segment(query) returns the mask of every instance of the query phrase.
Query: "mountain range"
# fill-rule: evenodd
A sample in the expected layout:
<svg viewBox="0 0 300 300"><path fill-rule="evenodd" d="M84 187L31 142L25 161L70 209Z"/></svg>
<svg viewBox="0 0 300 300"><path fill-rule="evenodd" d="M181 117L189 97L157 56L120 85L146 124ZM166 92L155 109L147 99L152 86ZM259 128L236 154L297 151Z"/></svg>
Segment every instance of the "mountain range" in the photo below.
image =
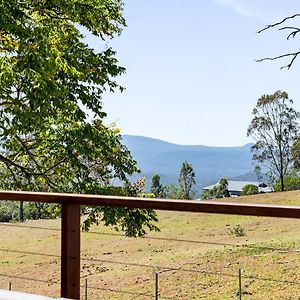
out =
<svg viewBox="0 0 300 300"><path fill-rule="evenodd" d="M257 180L254 170L254 165L252 161L251 148L252 144L248 144L238 147L216 147L200 145L180 145L167 142L162 140L141 136L123 135L123 142L131 152L132 156L136 160L141 171L135 178L146 177L149 188L153 174L160 174L162 184L177 184L180 170L182 163L185 161L191 163L196 174L197 189L217 182L223 177L230 179L241 180Z"/></svg>

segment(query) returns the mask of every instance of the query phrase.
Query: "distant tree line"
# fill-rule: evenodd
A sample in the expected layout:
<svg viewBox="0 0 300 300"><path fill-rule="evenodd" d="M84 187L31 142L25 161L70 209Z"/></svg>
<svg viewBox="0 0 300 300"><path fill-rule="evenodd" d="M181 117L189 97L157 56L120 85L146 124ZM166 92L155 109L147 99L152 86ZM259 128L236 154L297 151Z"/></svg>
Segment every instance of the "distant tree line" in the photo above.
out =
<svg viewBox="0 0 300 300"><path fill-rule="evenodd" d="M150 192L157 198L182 199L190 200L194 198L195 192L194 188L196 184L196 175L194 170L191 164L186 161L182 163L180 170L178 180L178 185L172 184L163 186L160 181L160 177L159 174L154 174L152 177Z"/></svg>
<svg viewBox="0 0 300 300"><path fill-rule="evenodd" d="M253 138L255 142L251 149L253 156L253 160L257 163L255 170L259 182L263 181L263 173L265 172L268 178L269 184L277 191L282 191L300 189L300 138L299 125L300 113L293 108L293 100L289 98L288 94L283 91L277 91L273 94L260 96L252 112L253 117L247 131L247 135ZM195 194L194 187L196 183L195 178L195 173L191 164L185 161L181 167L177 185L163 186L160 182L160 176L156 173L152 178L151 193L158 198L193 199ZM225 198L230 196L228 189L228 179L222 178L216 185L209 190L203 192L201 198L204 199ZM256 185L250 184L243 188L241 195L247 195L258 194L259 190Z"/></svg>

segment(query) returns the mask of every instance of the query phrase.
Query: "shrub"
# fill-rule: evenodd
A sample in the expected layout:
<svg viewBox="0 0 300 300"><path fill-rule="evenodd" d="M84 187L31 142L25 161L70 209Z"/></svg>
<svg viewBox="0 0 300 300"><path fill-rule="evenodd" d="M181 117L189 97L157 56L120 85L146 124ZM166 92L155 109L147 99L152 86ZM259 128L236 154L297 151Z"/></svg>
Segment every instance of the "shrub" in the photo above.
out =
<svg viewBox="0 0 300 300"><path fill-rule="evenodd" d="M9 222L18 218L18 207L17 202L5 201L0 201L0 222Z"/></svg>
<svg viewBox="0 0 300 300"><path fill-rule="evenodd" d="M295 175L287 175L289 176L284 176L284 189L285 191L298 190L300 189L300 177ZM280 191L280 181L278 180L275 184L275 191Z"/></svg>
<svg viewBox="0 0 300 300"><path fill-rule="evenodd" d="M249 185L245 185L242 190L241 195L241 196L250 195L258 194L259 192L259 190L257 186L253 184L247 184Z"/></svg>
<svg viewBox="0 0 300 300"><path fill-rule="evenodd" d="M212 189L204 191L201 198L204 200L210 199L221 198L225 198L230 197L230 194L228 190L228 181L226 178L222 178L217 185L215 185Z"/></svg>
<svg viewBox="0 0 300 300"><path fill-rule="evenodd" d="M243 227L239 224L238 224L233 227L234 228L229 229L230 233L238 237L245 236L246 232L245 233L245 228Z"/></svg>

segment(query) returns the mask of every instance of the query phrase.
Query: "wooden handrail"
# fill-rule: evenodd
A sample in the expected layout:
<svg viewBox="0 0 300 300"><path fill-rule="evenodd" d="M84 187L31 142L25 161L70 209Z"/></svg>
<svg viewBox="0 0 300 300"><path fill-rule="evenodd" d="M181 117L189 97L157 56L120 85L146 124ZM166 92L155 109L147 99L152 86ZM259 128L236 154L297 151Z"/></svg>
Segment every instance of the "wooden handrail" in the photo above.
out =
<svg viewBox="0 0 300 300"><path fill-rule="evenodd" d="M29 192L23 191L0 191L0 200L24 201L67 204L70 203L80 205L117 207L140 208L174 211L182 211L204 213L227 214L242 215L271 217L292 218L300 218L300 206L275 205L263 204L241 203L237 203L217 201L178 200L170 199L141 198L135 197L116 196L94 195L80 194L58 193Z"/></svg>

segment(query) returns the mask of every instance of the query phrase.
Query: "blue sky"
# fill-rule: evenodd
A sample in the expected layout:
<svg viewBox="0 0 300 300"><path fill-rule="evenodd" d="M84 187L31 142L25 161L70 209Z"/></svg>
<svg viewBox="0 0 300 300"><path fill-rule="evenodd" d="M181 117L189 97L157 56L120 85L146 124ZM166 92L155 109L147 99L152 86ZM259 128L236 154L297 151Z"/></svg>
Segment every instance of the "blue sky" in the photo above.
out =
<svg viewBox="0 0 300 300"><path fill-rule="evenodd" d="M300 86L299 82L300 58L290 70L279 70L285 61L258 63L253 60L263 57L275 55L298 49L300 36L294 40L286 41L284 33L274 30L259 34L255 33L267 24L277 21L286 16L300 11L300 2L295 0L251 0L246 1L238 0L124 0L124 15L128 25L121 35L107 44L117 51L120 64L128 70L118 81L128 89L124 93L106 94L103 98L104 109L108 114L107 123L115 122L124 134L142 135L161 139L180 144L198 144L218 146L235 146L252 142L245 134L251 118L251 112L258 98L263 94L272 93L279 89L287 91L294 102L294 107L300 111ZM88 37L89 44L97 49L102 43L97 42L95 38Z"/></svg>

